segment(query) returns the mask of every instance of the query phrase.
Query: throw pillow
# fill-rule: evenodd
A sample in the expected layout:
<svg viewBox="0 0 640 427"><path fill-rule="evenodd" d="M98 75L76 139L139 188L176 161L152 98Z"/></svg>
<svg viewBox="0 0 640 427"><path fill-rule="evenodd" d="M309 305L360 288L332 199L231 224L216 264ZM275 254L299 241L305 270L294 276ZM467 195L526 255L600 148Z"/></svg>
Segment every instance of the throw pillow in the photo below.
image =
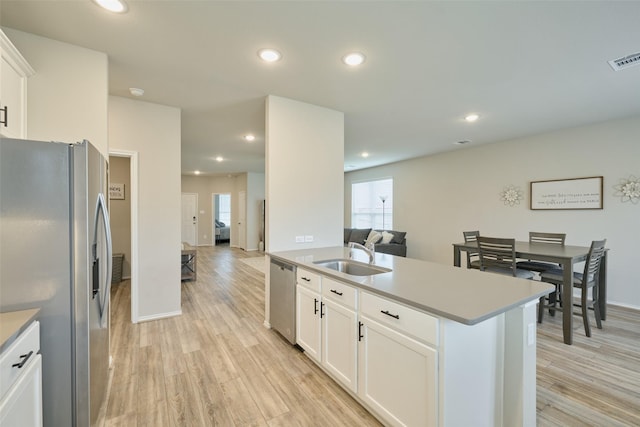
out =
<svg viewBox="0 0 640 427"><path fill-rule="evenodd" d="M381 234L374 230L371 230L365 242L365 246L369 246L371 244L375 244L379 242L382 238L382 234Z"/></svg>
<svg viewBox="0 0 640 427"><path fill-rule="evenodd" d="M391 231L391 232L394 236L392 240L392 243L402 244L405 238L406 234L406 232Z"/></svg>
<svg viewBox="0 0 640 427"><path fill-rule="evenodd" d="M351 242L355 242L363 245L368 236L371 231L371 227L367 229L352 229L352 231L349 240Z"/></svg>
<svg viewBox="0 0 640 427"><path fill-rule="evenodd" d="M386 244L390 243L394 236L393 234L386 231L384 231L380 234L382 234L382 239L380 243L385 244Z"/></svg>

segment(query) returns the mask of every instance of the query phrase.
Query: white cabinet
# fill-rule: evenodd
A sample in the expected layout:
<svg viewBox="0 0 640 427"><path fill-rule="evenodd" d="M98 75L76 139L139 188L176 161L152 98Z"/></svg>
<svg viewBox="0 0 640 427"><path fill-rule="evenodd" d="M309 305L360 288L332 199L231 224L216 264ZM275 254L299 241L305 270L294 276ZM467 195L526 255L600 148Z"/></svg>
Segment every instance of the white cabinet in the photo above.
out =
<svg viewBox="0 0 640 427"><path fill-rule="evenodd" d="M438 354L436 349L438 344L438 319L427 314L378 296L365 292L361 292L360 305L361 337L359 352L359 395L363 401L394 426L436 426L438 422L437 404L438 400Z"/></svg>
<svg viewBox="0 0 640 427"><path fill-rule="evenodd" d="M401 333L363 316L361 317L363 338L360 343L359 354L359 395L362 400L392 425L399 426L437 426L437 354L436 350Z"/></svg>
<svg viewBox="0 0 640 427"><path fill-rule="evenodd" d="M321 363L321 353L320 349L321 343L321 320L320 316L321 304L321 299L320 294L313 291L302 285L297 285L296 300L296 341L305 351L307 355Z"/></svg>
<svg viewBox="0 0 640 427"><path fill-rule="evenodd" d="M27 78L35 73L34 71L11 42L0 29L0 48L1 52L0 71L0 134L5 137L14 138L27 138Z"/></svg>
<svg viewBox="0 0 640 427"><path fill-rule="evenodd" d="M356 293L355 289L349 286L315 274L298 268L298 281L296 297L296 330L297 342L305 351L307 355L324 367L327 372L353 392L357 391L357 334Z"/></svg>
<svg viewBox="0 0 640 427"><path fill-rule="evenodd" d="M352 392L357 392L357 358L358 324L357 315L355 310L356 296L356 290L347 285L323 277L322 282L323 297L322 302L322 363L326 370Z"/></svg>
<svg viewBox="0 0 640 427"><path fill-rule="evenodd" d="M5 426L36 427L42 427L42 366L41 355L37 353L39 349L39 324L36 320L0 355L0 425Z"/></svg>

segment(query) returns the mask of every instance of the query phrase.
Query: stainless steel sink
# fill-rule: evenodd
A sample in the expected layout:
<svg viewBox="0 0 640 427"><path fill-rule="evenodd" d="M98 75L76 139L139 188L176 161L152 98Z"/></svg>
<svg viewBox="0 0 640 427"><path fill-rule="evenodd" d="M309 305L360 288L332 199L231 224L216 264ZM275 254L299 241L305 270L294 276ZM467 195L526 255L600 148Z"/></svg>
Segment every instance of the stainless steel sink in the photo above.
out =
<svg viewBox="0 0 640 427"><path fill-rule="evenodd" d="M348 259L330 259L328 260L323 260L314 262L316 265L354 276L369 276L393 271L387 268L376 266L360 262Z"/></svg>

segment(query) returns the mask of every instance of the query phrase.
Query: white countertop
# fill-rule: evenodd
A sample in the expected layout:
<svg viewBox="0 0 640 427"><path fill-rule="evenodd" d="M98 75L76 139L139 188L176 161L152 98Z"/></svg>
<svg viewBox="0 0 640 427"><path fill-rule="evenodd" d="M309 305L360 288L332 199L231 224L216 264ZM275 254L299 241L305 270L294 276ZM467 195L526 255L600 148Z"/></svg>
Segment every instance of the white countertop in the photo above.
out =
<svg viewBox="0 0 640 427"><path fill-rule="evenodd" d="M37 309L32 309L8 312L0 313L0 352L2 351L15 340L20 333L27 327L36 316L41 309L35 308Z"/></svg>
<svg viewBox="0 0 640 427"><path fill-rule="evenodd" d="M370 292L376 293L415 308L468 325L475 324L545 295L554 289L553 285L531 280L520 279L502 275L419 260L376 253L375 265L389 268L393 271L370 276L354 276L317 266L314 262L328 259L349 258L350 249L342 247L330 247L269 253L270 256L345 282ZM355 260L367 263L369 258L362 249L353 250Z"/></svg>

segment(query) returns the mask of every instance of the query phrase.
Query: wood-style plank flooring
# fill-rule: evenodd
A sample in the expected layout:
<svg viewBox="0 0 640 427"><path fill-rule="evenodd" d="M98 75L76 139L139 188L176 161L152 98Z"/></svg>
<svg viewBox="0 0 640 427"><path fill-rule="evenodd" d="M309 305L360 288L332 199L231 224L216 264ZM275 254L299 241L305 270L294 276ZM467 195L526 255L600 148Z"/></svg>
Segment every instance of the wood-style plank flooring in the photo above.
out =
<svg viewBox="0 0 640 427"><path fill-rule="evenodd" d="M107 407L106 426L376 426L380 424L301 352L290 345L276 333L264 328L264 274L238 260L263 255L226 247L198 247L198 281L182 283L182 316L136 324L130 321L130 288L128 280L113 286L111 352L114 357L114 369ZM585 338L580 320L575 322L574 346L562 344L561 316L547 317L538 331L537 404L538 426L640 426L640 312L610 306L604 330L592 329L592 338Z"/></svg>

